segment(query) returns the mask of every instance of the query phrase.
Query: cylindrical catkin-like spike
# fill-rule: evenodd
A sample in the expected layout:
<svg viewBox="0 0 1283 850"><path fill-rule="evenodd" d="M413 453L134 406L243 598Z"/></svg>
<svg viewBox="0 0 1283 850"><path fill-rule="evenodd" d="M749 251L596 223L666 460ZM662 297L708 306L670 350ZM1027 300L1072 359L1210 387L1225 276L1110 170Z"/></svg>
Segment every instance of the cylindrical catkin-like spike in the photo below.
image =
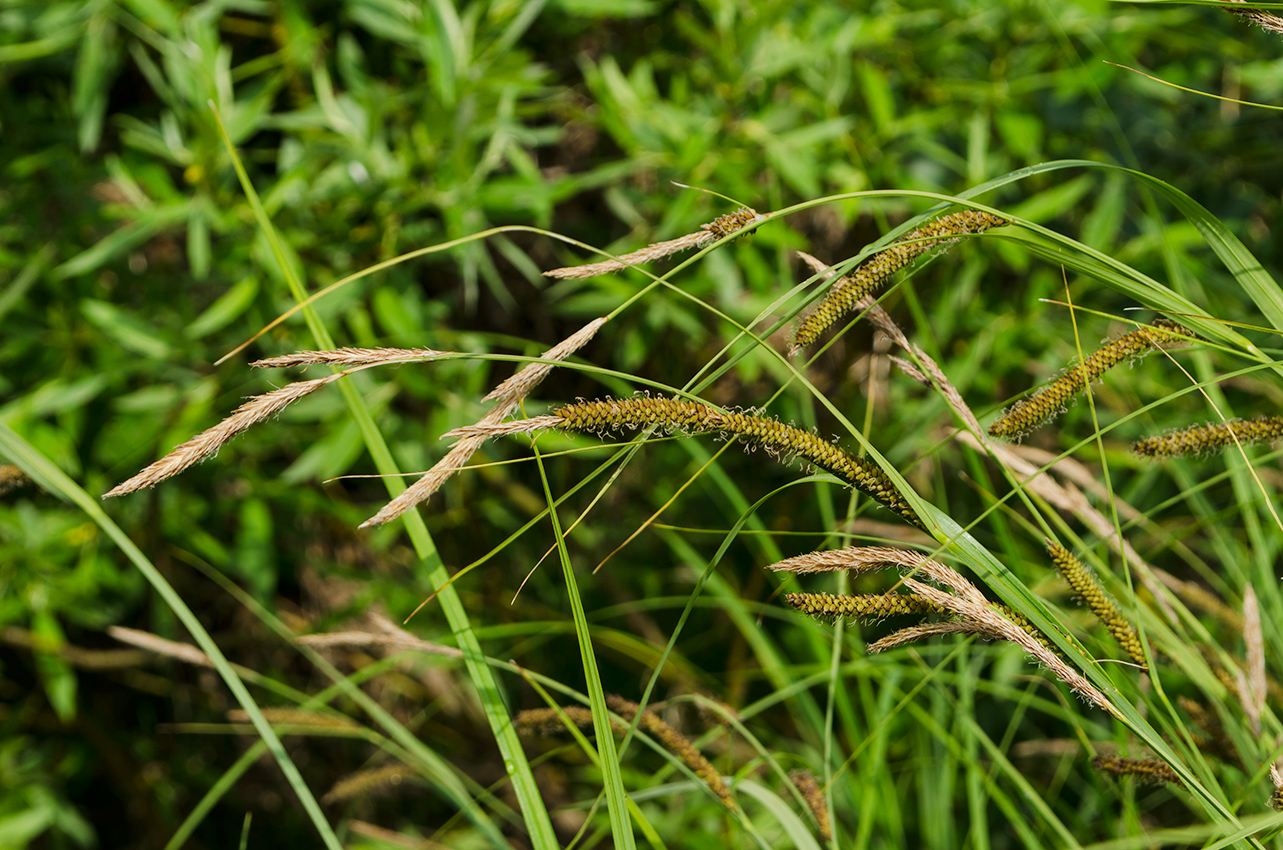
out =
<svg viewBox="0 0 1283 850"><path fill-rule="evenodd" d="M1017 438L1034 430L1060 413L1078 392L1096 381L1108 370L1121 362L1142 356L1152 350L1175 347L1197 338L1193 332L1168 319L1160 318L1151 325L1128 333L1104 345L1080 363L1070 367L1056 380L1012 406L987 429L991 437Z"/></svg>
<svg viewBox="0 0 1283 850"><path fill-rule="evenodd" d="M652 710L642 711L638 725L676 756L701 779L727 808L735 812L738 808L729 789L722 780L719 772L686 737L667 723ZM546 708L522 711L513 720L519 730L526 733L535 732L546 735L559 733L563 722L555 709ZM626 721L630 722L639 714L640 706L615 694L605 695L608 707ZM593 724L592 712L583 706L568 706L561 710L567 720L582 728ZM612 719L611 725L617 732L624 733L627 727Z"/></svg>
<svg viewBox="0 0 1283 850"><path fill-rule="evenodd" d="M940 606L920 597L892 593L871 595L836 595L825 593L785 593L785 601L795 609L822 622L829 622L849 618L865 621L882 619L890 616L948 614Z"/></svg>
<svg viewBox="0 0 1283 850"><path fill-rule="evenodd" d="M924 253L941 247L941 240L978 233L1008 223L1006 219L978 210L966 210L941 217L906 234L867 259L851 272L839 279L815 308L799 322L790 352L794 354L815 342L823 332L852 310L860 299L877 291L891 275L907 266Z"/></svg>
<svg viewBox="0 0 1283 850"><path fill-rule="evenodd" d="M813 773L809 770L798 769L789 772L789 778L797 788L811 810L816 819L821 837L826 843L832 840L832 832L831 821L824 795Z"/></svg>
<svg viewBox="0 0 1283 850"><path fill-rule="evenodd" d="M1047 545L1048 552L1059 571L1074 592L1080 596L1095 615L1134 661L1145 667L1147 663L1138 635L1100 585L1087 567L1065 548L1049 541Z"/></svg>
<svg viewBox="0 0 1283 850"><path fill-rule="evenodd" d="M1132 451L1140 456L1152 458L1179 457L1194 454L1203 454L1239 444L1273 443L1283 440L1283 417L1276 416L1222 423L1211 423L1141 440L1132 445Z"/></svg>
<svg viewBox="0 0 1283 850"><path fill-rule="evenodd" d="M814 434L765 417L741 412L722 412L704 404L680 399L639 396L627 399L609 399L579 402L556 409L553 415L562 421L557 427L573 431L598 433L619 428L636 428L652 425L692 433L714 432L737 437L760 446L777 455L800 457L844 479L921 528L921 521L882 471L874 464L860 459Z"/></svg>
<svg viewBox="0 0 1283 850"><path fill-rule="evenodd" d="M1093 766L1097 769L1115 776L1133 776L1145 782L1156 784L1167 783L1184 785L1169 765L1157 759L1126 758L1114 755L1102 755L1093 760Z"/></svg>
<svg viewBox="0 0 1283 850"><path fill-rule="evenodd" d="M638 724L685 764L694 773L705 782L726 808L736 812L738 808L729 789L722 780L720 773L686 737L667 723L655 712L648 709L642 712ZM630 720L638 714L640 706L617 695L606 695L607 706L621 716Z"/></svg>

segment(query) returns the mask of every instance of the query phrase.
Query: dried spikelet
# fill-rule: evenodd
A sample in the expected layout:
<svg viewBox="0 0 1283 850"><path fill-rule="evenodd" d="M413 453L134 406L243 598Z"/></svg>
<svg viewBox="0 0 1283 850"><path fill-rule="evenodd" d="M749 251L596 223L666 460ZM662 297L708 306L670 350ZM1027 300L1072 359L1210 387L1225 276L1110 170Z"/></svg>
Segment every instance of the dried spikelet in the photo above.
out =
<svg viewBox="0 0 1283 850"><path fill-rule="evenodd" d="M275 725L289 725L314 727L320 729L352 730L360 728L358 724L350 718L342 715L324 713L284 707L261 707L261 713L268 723ZM250 723L249 714L242 709L234 709L227 712L229 721L235 723Z"/></svg>
<svg viewBox="0 0 1283 850"><path fill-rule="evenodd" d="M820 834L824 842L832 841L832 834L831 821L827 805L822 791L813 773L809 770L800 769L789 772L789 778L797 788L816 819Z"/></svg>
<svg viewBox="0 0 1283 850"><path fill-rule="evenodd" d="M823 299L799 322L790 351L794 355L816 341L822 333L855 307L861 299L874 293L897 271L902 269L927 252L941 247L940 241L978 233L1008 223L1006 219L985 212L966 210L941 217L904 235L877 253L868 258L852 271L835 282Z"/></svg>
<svg viewBox="0 0 1283 850"><path fill-rule="evenodd" d="M357 631L346 631L302 636L296 639L298 643L309 646L320 647L384 648L395 650L412 649L448 657L461 658L464 654L456 648L421 640L411 635L405 636Z"/></svg>
<svg viewBox="0 0 1283 850"><path fill-rule="evenodd" d="M1151 351L1178 347L1200 337L1170 319L1160 318L1151 325L1129 332L1103 346L1080 363L1066 369L1059 378L1009 408L987 429L990 436L1004 438L1020 438L1058 415L1080 391L1099 380L1104 373L1119 363L1143 356Z"/></svg>
<svg viewBox="0 0 1283 850"><path fill-rule="evenodd" d="M588 323L582 328L540 356L538 361L525 366L484 397L483 401L497 400L518 402L526 397L547 375L555 366L588 343L608 320L606 317L600 317Z"/></svg>
<svg viewBox="0 0 1283 850"><path fill-rule="evenodd" d="M733 811L739 810L729 789L722 780L720 773L694 746L687 738L660 718L654 711L647 710L641 712L638 725L676 756L697 776L705 783L726 808ZM630 721L637 716L640 706L617 695L607 695L606 701L611 710Z"/></svg>
<svg viewBox="0 0 1283 850"><path fill-rule="evenodd" d="M1276 33L1283 34L1283 19L1267 11L1255 9L1237 9L1222 5L1222 10L1243 18L1267 31ZM1231 3L1241 3L1245 0L1227 0Z"/></svg>
<svg viewBox="0 0 1283 850"><path fill-rule="evenodd" d="M1093 766L1100 771L1111 774L1117 777L1131 776L1149 784L1174 784L1183 787L1183 783L1170 766L1160 760L1151 758L1127 758L1115 755L1100 755L1093 760Z"/></svg>
<svg viewBox="0 0 1283 850"><path fill-rule="evenodd" d="M481 429L498 425L517 409L524 397L542 381L557 362L563 360L587 343L608 319L602 316L590 322L574 334L547 351L538 361L528 364L487 396L487 400L496 400L497 404L474 426ZM361 524L361 528L377 526L397 518L432 495L456 472L461 469L488 438L485 434L474 433L460 438L447 454L422 477L383 507L377 514Z"/></svg>
<svg viewBox="0 0 1283 850"><path fill-rule="evenodd" d="M887 568L899 563L886 554L898 551L879 547L854 547L838 550L827 550L810 552L780 561L766 568L773 571L803 574L844 570L869 570Z"/></svg>
<svg viewBox="0 0 1283 850"><path fill-rule="evenodd" d="M870 654L877 654L930 638L958 634L970 634L993 640L1003 640L1002 634L970 621L956 619L931 623L925 623L899 630L868 645L865 650Z"/></svg>
<svg viewBox="0 0 1283 850"><path fill-rule="evenodd" d="M1086 699L1118 716L1117 712L1100 691L1058 655L1043 636L1022 617L1006 608L988 601L978 589L954 570L915 551L865 547L797 557L776 564L773 568L796 572L810 572L822 569L875 569L889 564L904 567L910 570L903 583L930 613L951 616L950 620L922 624L897 631L869 645L867 652L874 654L933 636L963 633L1015 643L1058 678ZM821 594L798 594L804 604L812 601L817 616L834 617L847 615L840 609L841 599ZM920 575L951 591L946 591L917 580L911 575Z"/></svg>
<svg viewBox="0 0 1283 850"><path fill-rule="evenodd" d="M1269 800L1269 806L1277 811L1283 811L1283 772L1281 772L1277 764L1272 764L1269 769L1269 774L1274 787Z"/></svg>
<svg viewBox="0 0 1283 850"><path fill-rule="evenodd" d="M252 426L276 415L289 405L341 377L345 373L337 373L322 378L290 384L266 394L253 397L220 423L175 448L163 458L150 465L133 477L111 489L102 498L107 498L126 494L150 487L179 473L214 454L225 444Z"/></svg>
<svg viewBox="0 0 1283 850"><path fill-rule="evenodd" d="M542 736L549 736L561 733L564 729L563 722L557 711L551 708L525 710L518 713L513 722L521 734L538 734ZM572 723L579 727L590 727L593 723L591 711L581 706L568 706L561 709L562 714ZM627 728L612 720L612 726L618 731L626 731Z"/></svg>
<svg viewBox="0 0 1283 850"><path fill-rule="evenodd" d="M1251 728L1256 735L1261 735L1261 720L1265 705L1267 690L1263 631L1257 599L1253 586L1249 583L1245 588L1243 612L1246 672L1239 677L1239 695Z"/></svg>
<svg viewBox="0 0 1283 850"><path fill-rule="evenodd" d="M159 655L172 658L198 666L213 667L212 662L206 654L193 645L168 640L147 632L120 626L109 626L107 632L110 637L119 641Z"/></svg>
<svg viewBox="0 0 1283 850"><path fill-rule="evenodd" d="M1066 549L1048 540L1047 549L1058 570L1072 589L1114 637L1136 664L1146 666L1146 659L1138 635L1086 566Z"/></svg>
<svg viewBox="0 0 1283 850"><path fill-rule="evenodd" d="M351 368L361 366L430 361L450 353L428 349L362 348L345 347L337 350L301 351L251 362L249 366L264 368L284 368L317 365L334 365Z"/></svg>
<svg viewBox="0 0 1283 850"><path fill-rule="evenodd" d="M1137 441L1131 448L1132 452L1143 457L1155 458L1176 457L1205 454L1236 445L1247 445L1266 442L1273 443L1283 440L1283 417L1260 417L1254 420L1237 420L1221 423L1211 423Z"/></svg>
<svg viewBox="0 0 1283 850"><path fill-rule="evenodd" d="M322 802L328 804L347 800L377 792L384 792L399 785L408 780L413 780L418 777L415 771L403 764L394 764L387 766L356 772L338 781L322 798Z"/></svg>
<svg viewBox="0 0 1283 850"><path fill-rule="evenodd" d="M785 601L796 610L822 622L832 622L844 619L854 619L864 621L880 620L890 616L942 614L946 612L938 606L918 597L892 593L871 595L836 595L825 593L785 593Z"/></svg>
<svg viewBox="0 0 1283 850"><path fill-rule="evenodd" d="M27 484L30 480L22 470L16 464L0 464L0 497Z"/></svg>
<svg viewBox="0 0 1283 850"><path fill-rule="evenodd" d="M948 587L962 597L978 603L986 603L985 597L977 589L954 570L913 550L878 547L852 547L846 549L810 553L785 560L772 565L767 569L801 574L811 572L847 569L862 571L881 569L889 567L903 567L909 569L910 574L919 573L944 586Z"/></svg>
<svg viewBox="0 0 1283 850"><path fill-rule="evenodd" d="M751 209L744 207L701 226L699 231L672 240L652 244L632 253L622 255L618 260L610 260L578 266L566 267L544 272L545 276L562 279L582 279L622 270L631 266L645 264L683 251L708 245L727 236L755 225L765 218Z"/></svg>
<svg viewBox="0 0 1283 850"><path fill-rule="evenodd" d="M937 603L960 618L955 622L969 627L971 632L984 636L1006 640L1014 643L1083 698L1122 719L1118 712L1099 690L1036 636L1013 622L1000 608L986 601L980 602L942 591L911 578L905 578L904 584L916 594ZM959 575L956 581L966 583ZM892 635L879 644L896 636ZM868 651L874 652L872 644ZM948 624L927 624L927 626Z"/></svg>

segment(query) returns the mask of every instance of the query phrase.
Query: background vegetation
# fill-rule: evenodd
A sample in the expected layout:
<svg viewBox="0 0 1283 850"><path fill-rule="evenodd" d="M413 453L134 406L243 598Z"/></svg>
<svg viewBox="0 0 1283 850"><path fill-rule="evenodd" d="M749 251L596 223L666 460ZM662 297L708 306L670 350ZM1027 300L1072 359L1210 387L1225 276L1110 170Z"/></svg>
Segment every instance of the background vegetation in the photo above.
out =
<svg viewBox="0 0 1283 850"><path fill-rule="evenodd" d="M1072 158L1133 168L1181 191L1211 211L1200 229L1153 184L1127 171L1074 167L1019 178L976 199L1103 253L1220 319L1278 328L1280 296L1242 288L1252 268L1229 266L1208 231L1239 238L1268 277L1279 270L1280 161L1275 113L1177 91L1106 63L1129 65L1195 89L1269 103L1283 91L1281 41L1212 6L1068 1L775 2L287 0L0 0L0 421L4 454L43 484L5 478L0 520L0 846L216 846L317 843L317 825L214 670L126 646L106 630L119 625L189 644L194 638L123 548L42 462L96 497L241 403L292 378L216 360L297 302L214 121L213 102L296 274L310 291L411 251L509 224L546 228L616 253L692 231L735 206L674 182L708 188L765 213L831 196L705 255L614 318L580 356L605 372L558 369L526 405L531 415L558 401L688 383L757 315L776 324L801 308L799 248L836 264L935 203L925 192L950 197L1035 163ZM436 589L435 558L403 524L356 530L388 497L359 418L335 387L310 397L171 483L107 504L105 511L192 610L285 736L285 751L344 846L587 846L625 846L614 787L627 791L637 841L655 846L818 846L818 825L785 774L812 770L832 809L836 847L1047 847L1105 842L1271 841L1266 766L1278 757L1278 719L1268 710L1258 731L1203 657L1242 658L1242 627L1197 610L1169 632L1104 540L1071 515L1015 498L991 459L951 436L958 423L941 397L888 367L886 343L862 321L797 369L915 488L1034 591L1096 657L1121 657L1059 584L1042 547L1046 527L1087 559L1168 654L1148 679L1116 663L1098 667L1198 778L1199 788L1137 787L1093 772L1089 756L1112 745L1143 756L1136 727L1089 708L1007 646L953 638L867 658L862 642L889 629L816 625L783 606L767 564L802 551L874 541L938 546L832 483L703 438L655 441L615 466L614 441L561 438L496 440L419 512L449 572L486 559L453 586L504 696L476 688L477 672L456 657L387 645L300 651L288 636L399 624ZM1122 530L1144 558L1239 609L1254 584L1275 675L1283 647L1274 453L1143 464L1123 452L1131 438L1216 417L1171 359L1160 355L1108 379L1029 445L1075 456L1098 487L1089 500L1109 517L1124 502ZM1124 325L1129 307L1154 307L1064 246L1060 261L1018 235L977 237L910 275L883 304L936 360L982 419ZM539 272L592 257L544 235L515 230L383 269L315 302L319 322L337 343L533 357L646 285L639 272L553 283ZM589 691L577 636L591 635L601 691L653 702L737 785L733 813L663 747L632 743L604 773L585 752L610 738L522 738L524 750L501 751L487 713L572 704ZM482 416L481 397L513 370L512 360L465 357L356 375L349 381L402 471L427 470L449 447L437 437ZM754 406L857 448L855 437L768 349L754 347L701 393L716 404ZM1273 334L1244 331L1261 350L1207 348L1175 356L1230 417L1279 411ZM1183 694L1219 717L1232 756L1205 760L1176 701ZM314 327L296 318L276 326L249 349L256 357L318 347ZM553 554L519 587L555 541L547 504L596 474L557 507L567 546L586 625ZM437 598L406 626L427 642L458 645ZM504 766L529 759L545 828Z"/></svg>

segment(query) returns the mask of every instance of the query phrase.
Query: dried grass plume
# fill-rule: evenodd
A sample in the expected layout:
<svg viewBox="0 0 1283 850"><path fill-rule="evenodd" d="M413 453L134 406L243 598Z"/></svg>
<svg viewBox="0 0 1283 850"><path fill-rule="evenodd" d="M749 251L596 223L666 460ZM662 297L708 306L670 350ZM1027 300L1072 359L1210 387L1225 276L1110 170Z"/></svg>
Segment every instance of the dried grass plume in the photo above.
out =
<svg viewBox="0 0 1283 850"><path fill-rule="evenodd" d="M619 271L632 266L645 264L690 249L702 247L737 232L754 227L766 218L750 208L744 207L701 226L700 230L672 240L652 244L618 258L585 265L560 268L544 272L545 276L562 279L582 279Z"/></svg>

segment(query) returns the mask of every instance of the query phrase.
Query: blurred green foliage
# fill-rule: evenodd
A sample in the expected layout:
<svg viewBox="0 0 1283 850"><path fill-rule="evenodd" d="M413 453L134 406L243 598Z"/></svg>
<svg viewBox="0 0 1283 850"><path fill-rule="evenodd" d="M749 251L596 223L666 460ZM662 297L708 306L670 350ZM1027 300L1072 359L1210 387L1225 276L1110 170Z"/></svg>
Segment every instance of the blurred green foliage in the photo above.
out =
<svg viewBox="0 0 1283 850"><path fill-rule="evenodd" d="M854 3L451 0L0 0L0 419L97 494L288 376L251 374L240 357L216 367L216 359L294 304L231 168L210 104L218 112L310 290L411 250L510 224L549 228L616 253L694 230L729 206L675 182L707 188L764 211L827 195L879 188L952 194L1028 164L1065 157L1117 162L1171 182L1207 206L1271 268L1279 267L1280 164L1273 114L1178 93L1104 62L1138 66L1180 85L1267 101L1283 90L1279 41L1209 7L1117 5L1096 0L988 3L965 0ZM165 839L234 758L228 739L176 734L156 724L221 719L228 706L199 672L85 669L59 647L116 647L103 630L117 623L182 638L125 561L77 511L28 486L0 502L0 670L0 846L150 846ZM354 531L383 499L378 481L328 478L372 470L338 394L320 393L175 482L110 507L240 663L303 688L316 676L190 567L208 563L305 630L331 629L374 605L400 620L430 591L396 530ZM340 344L535 354L629 297L642 281L636 274L550 283L539 272L586 256L536 233L512 232L364 277L316 304ZM836 263L930 201L889 196L817 206L716 253L613 322L586 355L595 365L679 385L717 352L730 330L700 300L746 323L802 278L791 252L801 247ZM980 407L1015 394L1074 352L1065 334L1047 332L1043 298L1063 299L1061 271L1001 242L981 242L919 272L889 304L931 353L959 364L953 380ZM1020 183L985 201L1056 228L1205 300L1215 314L1238 320L1234 289L1189 229L1123 177L1060 173ZM704 546L664 528L633 543L590 589L585 604L602 618L605 688L632 693L677 616ZM446 450L436 435L477 420L480 398L512 368L504 363L456 360L354 378L404 469L425 470ZM495 657L530 658L566 630L556 571L539 571L514 608L507 602L548 541L521 537L460 586ZM458 476L426 509L434 535L454 569L476 560L544 506L537 471L528 465L487 467ZM415 729L484 785L498 779L487 731L452 688L402 675L383 694ZM769 689L736 622L702 607L682 648L677 682L739 706ZM601 508L622 524L587 522L574 539L584 562L598 563L623 540L616 532L669 498L654 482L684 481L706 458L706 442L631 467ZM247 807L270 811L252 830L295 841L305 828L267 767L251 772L197 835L203 846L229 846ZM854 374L869 338L857 331L819 359L813 379L856 422L869 402ZM353 804L338 814L429 831L450 817L446 805ZM768 360L749 357L713 393L718 402L759 404L775 383ZM365 749L320 741L305 770L320 790L363 764ZM717 577L714 599L762 596L761 551L736 546L737 569ZM795 478L795 470L726 457L748 503ZM703 508L683 502L685 526L726 527L743 507L701 481ZM893 385L889 404L913 413L879 425L948 420L939 399ZM888 810L884 833L916 846L957 846L952 836ZM598 378L558 372L531 403L604 393ZM705 806L667 821L665 841L720 834ZM269 355L309 347L301 322L281 324L250 350ZM595 467L596 452L548 466L558 493ZM771 517L775 531L822 529L811 505ZM932 444L926 432L887 440L887 456L906 462ZM968 493L940 481L937 504L969 518ZM1117 294L1074 280L1096 310L1128 307ZM785 396L781 415L826 428L801 396ZM570 680L576 668L548 653L542 673ZM488 461L525 455L502 441L485 449ZM443 630L429 613L414 622L429 639ZM458 684L460 670L445 662L432 673ZM548 437L548 451L586 445Z"/></svg>

